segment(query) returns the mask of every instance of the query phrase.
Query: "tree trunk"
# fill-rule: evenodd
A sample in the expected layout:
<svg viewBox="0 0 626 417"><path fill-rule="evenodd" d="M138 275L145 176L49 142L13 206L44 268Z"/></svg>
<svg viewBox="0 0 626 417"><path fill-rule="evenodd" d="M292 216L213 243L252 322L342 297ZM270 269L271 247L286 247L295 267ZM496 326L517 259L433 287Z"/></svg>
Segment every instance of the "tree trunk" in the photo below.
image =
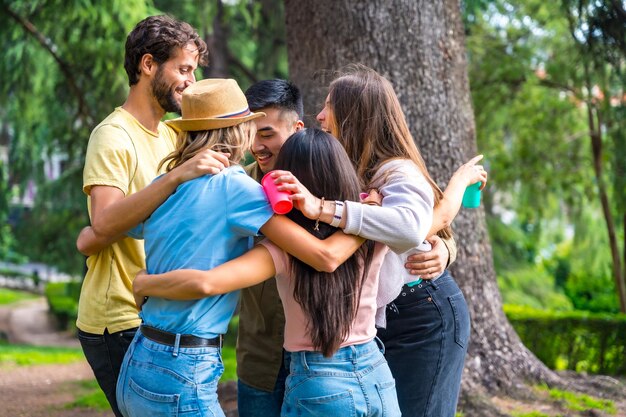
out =
<svg viewBox="0 0 626 417"><path fill-rule="evenodd" d="M230 74L228 68L228 58L229 54L227 41L228 37L226 28L224 26L223 20L224 8L221 0L216 0L215 4L216 10L212 23L212 33L208 33L208 27L203 35L209 49L209 65L204 69L203 74L205 78L227 78Z"/></svg>
<svg viewBox="0 0 626 417"><path fill-rule="evenodd" d="M464 33L458 0L398 0L394 1L324 0L310 1L285 0L290 78L303 90L308 125L315 125L313 116L321 109L333 71L348 63L360 62L377 70L392 82L403 106L407 119L432 176L444 188L455 169L476 153L475 128L468 81ZM468 301L473 322L471 342L463 380L464 396L471 388L473 397L479 389L509 391L529 381L555 382L559 378L544 365L524 346L504 315L494 270L491 250L483 209L462 209L453 226L460 254L452 269ZM487 159L489 150L484 149Z"/></svg>

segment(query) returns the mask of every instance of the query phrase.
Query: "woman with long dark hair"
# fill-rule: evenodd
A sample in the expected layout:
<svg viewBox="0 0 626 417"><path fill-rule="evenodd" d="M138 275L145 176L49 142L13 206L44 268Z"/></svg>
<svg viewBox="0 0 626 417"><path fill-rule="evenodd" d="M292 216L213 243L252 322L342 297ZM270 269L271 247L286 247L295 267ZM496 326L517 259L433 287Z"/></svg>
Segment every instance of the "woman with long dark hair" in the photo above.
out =
<svg viewBox="0 0 626 417"><path fill-rule="evenodd" d="M366 241L354 255L332 272L321 272L291 256L266 239L242 256L208 271L181 270L155 275L138 275L134 282L135 297L140 303L145 295L185 299L209 296L230 292L275 276L286 319L284 348L290 353L291 365L281 416L355 415L382 416L400 416L392 375L376 340L375 315L379 271L387 249L384 245ZM360 182L344 150L335 138L319 129L306 129L292 135L284 144L276 162L276 167L293 172L310 189L334 199L359 201ZM294 209L288 216L315 236L324 239L336 232L336 227L310 220Z"/></svg>
<svg viewBox="0 0 626 417"><path fill-rule="evenodd" d="M205 149L227 152L231 159L231 165L217 175L205 175L184 183L144 221L127 234L132 237L144 239L147 271L157 273L186 268L208 269L228 261L246 252L260 231L289 253L319 270L334 270L362 246L364 239L336 232L322 241L288 218L274 214L260 185L248 176L238 163L249 148L256 131L254 120L264 114L250 112L245 96L234 79L210 79L196 82L184 90L182 97L182 118L166 121L179 131L177 146L164 162L170 171ZM142 323L125 356L118 382L116 396L120 411L125 416L169 416L183 413L188 416L224 415L217 400L217 384L223 370L221 358L221 336L225 333L238 301L238 291L195 300L174 300L167 293L142 302ZM98 244L96 236L87 232L83 238L97 242L83 242L87 248Z"/></svg>
<svg viewBox="0 0 626 417"><path fill-rule="evenodd" d="M291 191L294 202L306 217L338 226L346 232L386 244L392 250L386 256L381 272L378 302L377 324L380 328L378 334L385 346L385 355L396 381L399 403L403 416L454 417L470 331L470 316L463 294L447 270L434 279L422 281L405 270L408 255L431 249L424 239L436 233L442 237L451 237L450 223L460 208L463 192L467 186L479 181L486 185L487 175L483 168L476 164L483 156L475 157L455 172L444 194L431 178L410 132L398 99L390 82L372 69L360 65L349 67L346 72L331 82L324 108L317 117L323 129L332 133L345 148L365 189L377 189L382 196L382 207L372 207L348 201L316 198L323 193L312 193L290 172L275 172L275 179L284 183L279 189Z"/></svg>

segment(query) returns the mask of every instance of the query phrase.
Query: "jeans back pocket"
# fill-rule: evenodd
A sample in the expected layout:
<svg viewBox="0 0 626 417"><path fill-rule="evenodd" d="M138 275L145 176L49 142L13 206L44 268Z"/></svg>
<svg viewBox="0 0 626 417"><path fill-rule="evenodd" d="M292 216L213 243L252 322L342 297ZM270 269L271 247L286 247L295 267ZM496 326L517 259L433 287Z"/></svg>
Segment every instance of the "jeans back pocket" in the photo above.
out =
<svg viewBox="0 0 626 417"><path fill-rule="evenodd" d="M470 335L470 321L469 310L465 299L462 293L460 292L454 295L453 295L448 298L454 315L454 326L455 342L461 347L465 349L467 345Z"/></svg>

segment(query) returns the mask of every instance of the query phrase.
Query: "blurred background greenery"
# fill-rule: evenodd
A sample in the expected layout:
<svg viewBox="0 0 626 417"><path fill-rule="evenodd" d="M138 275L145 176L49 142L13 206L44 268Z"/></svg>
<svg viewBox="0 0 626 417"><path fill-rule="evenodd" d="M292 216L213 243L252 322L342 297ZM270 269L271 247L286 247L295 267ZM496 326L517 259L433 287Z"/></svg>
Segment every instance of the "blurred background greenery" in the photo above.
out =
<svg viewBox="0 0 626 417"><path fill-rule="evenodd" d="M467 0L462 2L479 153L483 153L491 179L483 195L500 291L514 324L523 337L521 305L529 315L536 309L571 313L568 319L578 323L583 314L620 312L620 282L624 282L624 245L626 221L626 26L625 2L621 1L559 0L551 2L540 0ZM12 264L43 262L71 275L78 282L61 289L50 287L51 305L71 326L75 298L84 268L84 259L75 249L74 242L80 228L87 224L86 199L81 190L83 157L91 129L126 97L127 83L123 67L123 45L128 31L146 15L167 13L192 24L209 43L211 66L198 72L197 77L235 77L243 88L260 79L288 76L282 0L213 0L168 2L140 0L2 1L0 8L0 41L4 51L0 66L0 259ZM557 360L541 358L556 366ZM614 369L625 373L622 363ZM624 335L622 324L614 324ZM304 109L313 114L320 109Z"/></svg>

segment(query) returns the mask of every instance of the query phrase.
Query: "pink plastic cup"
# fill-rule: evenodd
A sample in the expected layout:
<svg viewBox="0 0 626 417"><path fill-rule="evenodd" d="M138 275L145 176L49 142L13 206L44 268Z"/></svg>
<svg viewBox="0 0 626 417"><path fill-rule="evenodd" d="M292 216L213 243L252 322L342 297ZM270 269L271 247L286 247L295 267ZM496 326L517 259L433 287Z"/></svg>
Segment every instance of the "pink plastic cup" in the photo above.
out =
<svg viewBox="0 0 626 417"><path fill-rule="evenodd" d="M290 192L277 190L277 186L274 182L274 178L269 175L274 171L269 171L262 179L261 184L273 210L277 214L285 214L291 211L293 207L293 202L289 198Z"/></svg>

